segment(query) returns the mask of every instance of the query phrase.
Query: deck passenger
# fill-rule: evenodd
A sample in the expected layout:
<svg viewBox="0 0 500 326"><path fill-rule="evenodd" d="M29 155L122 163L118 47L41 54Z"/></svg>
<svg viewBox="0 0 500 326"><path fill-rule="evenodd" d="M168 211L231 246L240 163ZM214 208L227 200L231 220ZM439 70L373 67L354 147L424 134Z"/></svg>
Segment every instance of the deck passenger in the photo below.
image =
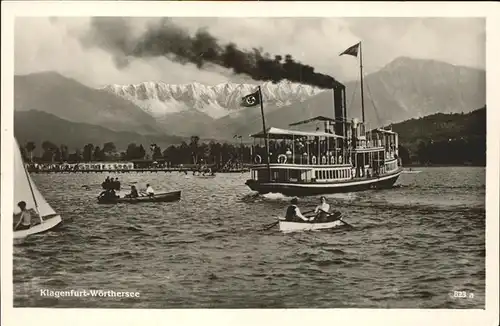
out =
<svg viewBox="0 0 500 326"><path fill-rule="evenodd" d="M298 204L298 200L297 198L293 198L291 201L291 205L287 208L285 219L288 220L292 221L298 217L304 221L309 221L309 219L307 217L303 216L299 209L297 205Z"/></svg>
<svg viewBox="0 0 500 326"><path fill-rule="evenodd" d="M326 165L328 162L327 158L324 154L321 158L321 164Z"/></svg>

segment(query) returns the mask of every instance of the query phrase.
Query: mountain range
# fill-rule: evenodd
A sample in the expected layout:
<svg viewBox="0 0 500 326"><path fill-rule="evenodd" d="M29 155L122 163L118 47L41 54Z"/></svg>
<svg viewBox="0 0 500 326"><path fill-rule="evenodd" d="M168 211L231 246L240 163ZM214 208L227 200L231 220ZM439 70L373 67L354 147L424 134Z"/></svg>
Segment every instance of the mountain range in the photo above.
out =
<svg viewBox="0 0 500 326"><path fill-rule="evenodd" d="M136 85L108 85L103 88L111 93L132 101L148 113L157 118L177 113L194 111L205 114L214 119L218 119L241 109L241 98L255 91L257 84L246 84L226 83L213 86L204 85L196 82L191 84L177 85L168 84L161 82L144 82ZM262 95L266 102L266 107L281 107L302 101L323 91L316 87L294 83L285 80L278 83L264 82L261 86Z"/></svg>
<svg viewBox="0 0 500 326"><path fill-rule="evenodd" d="M172 85L159 82L146 82L135 85L108 85L100 89L94 89L54 72L46 72L15 77L15 112L36 110L50 114L52 123L79 124L85 123L107 129L100 134L127 132L138 137L149 136L167 139L166 143L196 134L203 139L231 140L235 134L241 135L248 140L248 135L262 129L259 107L244 108L239 105L241 97L254 91L256 84L241 84L229 83L210 86L195 83L184 85ZM365 115L370 127L376 127L437 113L465 113L486 105L485 71L432 60L411 59L402 57L395 60L378 71L364 77ZM320 115L332 116L333 111L332 92L287 81L282 81L276 84L268 82L261 84L267 126L285 127L290 123ZM361 117L360 106L361 101L359 81L345 82L348 114L350 118ZM16 114L15 118L32 119L26 116ZM82 139L89 136L81 134Z"/></svg>
<svg viewBox="0 0 500 326"><path fill-rule="evenodd" d="M104 127L116 131L133 131L142 134L156 134L164 132L153 117L129 101L103 90L88 87L74 80L53 72L44 72L21 76L14 76L14 101L15 111L29 111L33 110L46 112L69 121L86 123Z"/></svg>
<svg viewBox="0 0 500 326"><path fill-rule="evenodd" d="M142 144L145 146L154 143L163 148L173 144L181 143L184 139L175 136L153 135L144 135L132 132L122 131L114 131L103 127L90 124L73 122L62 119L54 115L40 111L31 110L15 112L14 119L14 126L15 136L19 144L25 144L30 141L35 141L38 150L41 150L41 142L45 141L49 141L55 144L64 144L71 150L82 149L85 145L90 143L102 147L105 142L113 142L118 149L126 149L130 143Z"/></svg>

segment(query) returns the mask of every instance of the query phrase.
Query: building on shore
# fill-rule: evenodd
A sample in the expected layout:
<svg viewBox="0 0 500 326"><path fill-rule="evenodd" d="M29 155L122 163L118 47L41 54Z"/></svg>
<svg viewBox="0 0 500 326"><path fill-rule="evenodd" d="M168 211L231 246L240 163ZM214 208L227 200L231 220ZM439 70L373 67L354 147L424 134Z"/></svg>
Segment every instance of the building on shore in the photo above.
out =
<svg viewBox="0 0 500 326"><path fill-rule="evenodd" d="M30 164L29 163L27 167L29 171L92 171L99 170L103 171L126 170L133 170L135 167L133 162L82 162L80 163L73 163L37 164L39 163Z"/></svg>

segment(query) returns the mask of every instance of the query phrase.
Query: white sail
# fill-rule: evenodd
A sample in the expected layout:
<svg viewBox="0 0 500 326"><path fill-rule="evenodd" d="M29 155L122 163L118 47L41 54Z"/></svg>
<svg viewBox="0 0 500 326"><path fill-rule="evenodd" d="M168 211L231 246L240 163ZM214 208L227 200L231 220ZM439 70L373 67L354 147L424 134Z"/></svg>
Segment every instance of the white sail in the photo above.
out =
<svg viewBox="0 0 500 326"><path fill-rule="evenodd" d="M20 210L17 204L21 201L26 202L26 209L35 209L42 218L45 216L56 214L52 207L48 204L40 192L27 172L25 168L21 153L20 148L15 140L14 153L14 214L20 213Z"/></svg>

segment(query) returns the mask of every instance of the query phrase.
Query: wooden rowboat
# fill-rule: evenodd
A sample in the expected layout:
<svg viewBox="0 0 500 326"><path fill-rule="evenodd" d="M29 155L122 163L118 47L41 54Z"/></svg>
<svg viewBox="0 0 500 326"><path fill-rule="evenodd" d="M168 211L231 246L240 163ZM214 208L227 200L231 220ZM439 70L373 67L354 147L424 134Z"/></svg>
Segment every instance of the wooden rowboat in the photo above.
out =
<svg viewBox="0 0 500 326"><path fill-rule="evenodd" d="M214 175L195 175L195 177L203 179L211 179L216 177L215 173Z"/></svg>
<svg viewBox="0 0 500 326"><path fill-rule="evenodd" d="M420 170L403 170L402 173L405 174L417 174L421 172Z"/></svg>
<svg viewBox="0 0 500 326"><path fill-rule="evenodd" d="M127 203L135 203L156 202L154 203L163 202L170 202L179 201L181 198L181 191L175 191L173 192L160 193L150 196L141 196L134 198L121 197L113 198L103 198L105 197L98 198L98 203L103 204Z"/></svg>
<svg viewBox="0 0 500 326"><path fill-rule="evenodd" d="M282 218L279 219L279 231L286 233L300 231L309 231L330 229L335 228L341 226L345 224L341 219L341 212L336 212L331 215L316 221L307 222L300 219L289 221Z"/></svg>

